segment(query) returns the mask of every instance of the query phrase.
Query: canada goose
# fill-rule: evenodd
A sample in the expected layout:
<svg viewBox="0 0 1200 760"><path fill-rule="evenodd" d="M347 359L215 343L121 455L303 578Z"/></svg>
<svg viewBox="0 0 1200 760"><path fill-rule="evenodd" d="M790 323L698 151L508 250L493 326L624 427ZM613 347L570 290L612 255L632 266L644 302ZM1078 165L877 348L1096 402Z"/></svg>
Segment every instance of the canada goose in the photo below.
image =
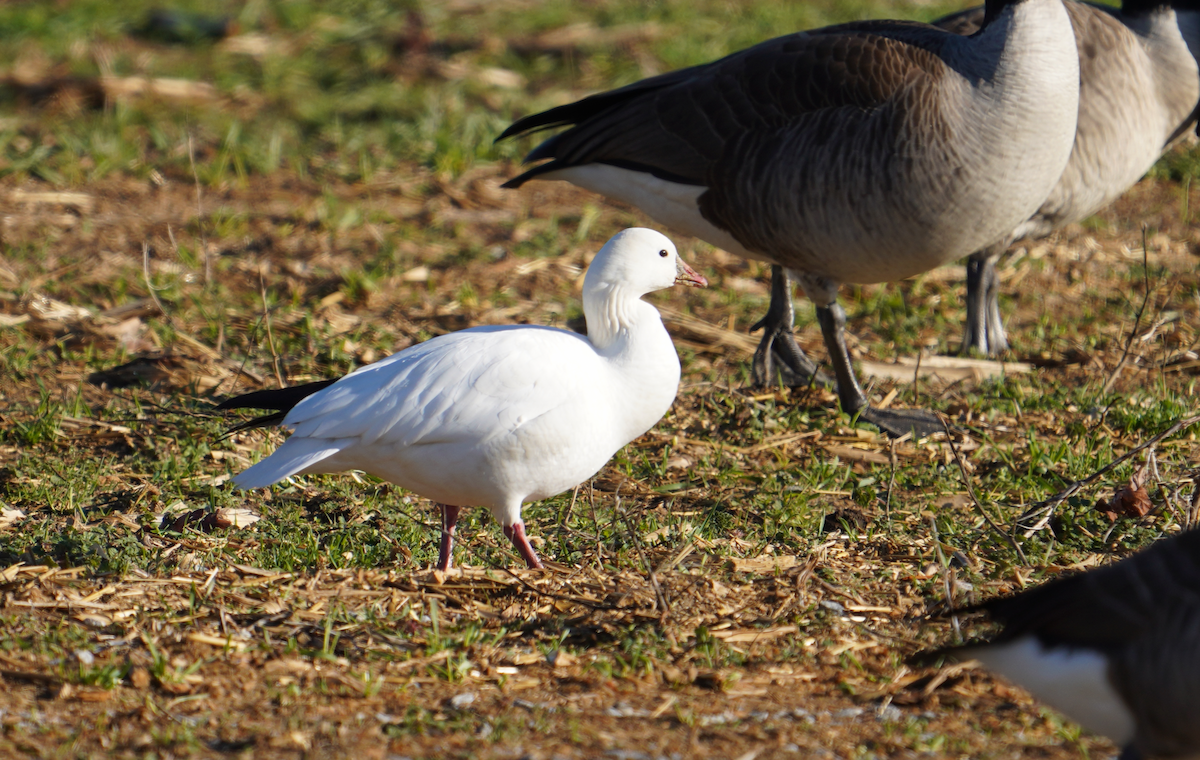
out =
<svg viewBox="0 0 1200 760"><path fill-rule="evenodd" d="M443 524L437 568L449 569L456 521L463 506L487 506L528 566L542 567L521 521L521 503L550 497L591 477L623 446L652 427L673 404L680 378L680 362L657 310L640 296L679 283L704 286L708 283L679 258L672 242L657 231L635 228L618 233L597 253L584 278L583 302L589 334L531 325L477 327L436 337L340 378L291 388L255 392L223 401L217 408L276 409L280 412L251 420L235 429L281 423L295 431L275 452L232 479L239 488L265 487L291 475L360 469L440 502Z"/></svg>
<svg viewBox="0 0 1200 760"><path fill-rule="evenodd" d="M835 373L841 407L893 434L941 430L940 422L929 411L872 409L854 376L844 337L845 314L835 299L841 282L870 283L898 280L942 265L996 240L1035 211L1064 170L1074 136L1078 94L1078 58L1062 0L988 0L986 27L973 37L962 37L925 24L900 21L855 22L776 38L708 64L658 76L521 119L504 131L499 139L548 128L574 125L540 144L525 160L552 159L505 183L514 188L533 178L560 179L635 205L661 223L745 257L765 260L792 271L814 304ZM795 374L810 375L816 369L794 342L790 304L778 302L781 290L776 282L755 364L769 378L774 343Z"/></svg>
<svg viewBox="0 0 1200 760"><path fill-rule="evenodd" d="M1147 172L1165 149L1195 123L1197 102L1200 98L1200 75L1194 53L1200 53L1200 2L1189 0L1125 0L1121 9L1064 0L1076 36L1080 65L1079 111L1075 143L1063 176L1036 213L997 242L971 255L967 264L967 312L962 351L974 349L993 356L1009 348L998 305L998 279L995 266L1001 255L1017 240L1041 236L1085 218L1114 201ZM945 17L932 24L960 34L974 34L984 22L982 6Z"/></svg>
<svg viewBox="0 0 1200 760"><path fill-rule="evenodd" d="M959 661L976 659L1058 709L1094 733L1107 736L1124 749L1120 758L1200 758L1200 530L1193 530L1161 541L1128 559L1103 568L1051 582L1019 594L986 602L978 607L1005 627L993 641L950 649L938 653Z"/></svg>

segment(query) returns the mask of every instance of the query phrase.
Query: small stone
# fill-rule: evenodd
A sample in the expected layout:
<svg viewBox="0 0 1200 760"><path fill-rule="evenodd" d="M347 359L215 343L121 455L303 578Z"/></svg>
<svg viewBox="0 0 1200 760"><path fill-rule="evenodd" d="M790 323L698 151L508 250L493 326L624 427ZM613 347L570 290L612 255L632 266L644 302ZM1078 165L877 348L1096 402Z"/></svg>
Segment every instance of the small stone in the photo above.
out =
<svg viewBox="0 0 1200 760"><path fill-rule="evenodd" d="M889 704L883 707L876 712L877 719L881 722L897 722L903 719L903 713L897 706Z"/></svg>
<svg viewBox="0 0 1200 760"><path fill-rule="evenodd" d="M841 603L830 600L823 600L818 603L822 607L833 612L838 615L845 615L846 613L845 607Z"/></svg>
<svg viewBox="0 0 1200 760"><path fill-rule="evenodd" d="M450 703L451 707L461 710L470 706L476 700L476 694L473 692L463 692L451 698Z"/></svg>

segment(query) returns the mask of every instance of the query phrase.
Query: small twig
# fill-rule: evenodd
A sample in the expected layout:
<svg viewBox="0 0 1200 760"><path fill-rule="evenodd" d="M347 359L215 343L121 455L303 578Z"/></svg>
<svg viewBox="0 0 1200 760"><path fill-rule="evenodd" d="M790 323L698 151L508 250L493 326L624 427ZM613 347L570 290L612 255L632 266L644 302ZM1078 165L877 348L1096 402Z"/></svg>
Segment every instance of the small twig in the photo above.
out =
<svg viewBox="0 0 1200 760"><path fill-rule="evenodd" d="M1187 521L1184 527L1189 530L1196 526L1197 522L1200 517L1200 470L1196 470L1192 475L1192 480L1193 488L1189 504L1189 508L1187 516Z"/></svg>
<svg viewBox="0 0 1200 760"><path fill-rule="evenodd" d="M998 524L994 522L983 506L976 494L962 458L957 447L954 442L946 418L939 413L939 419L943 426L947 439L948 444L959 468L962 479L970 497L977 511L984 519L990 528L1014 549L1023 565L1028 565L1028 561L1021 547L1014 537L1003 531Z"/></svg>
<svg viewBox="0 0 1200 760"><path fill-rule="evenodd" d="M504 568L505 571L529 591L537 595L578 604L597 610L611 610L618 608L610 604L599 604L580 598L563 595L552 592L541 590L530 584L508 568Z"/></svg>
<svg viewBox="0 0 1200 760"><path fill-rule="evenodd" d="M670 605L659 583L654 569L646 557L642 549L640 540L630 521L629 517L621 507L620 499L618 495L614 509L624 521L631 540L640 559L646 570L649 582L655 594L655 608L660 614L660 620L664 623L670 612Z"/></svg>
<svg viewBox="0 0 1200 760"><path fill-rule="evenodd" d="M952 625L954 629L956 642L961 642L962 638L958 618L954 613L953 586L951 582L949 564L942 549L941 542L937 527L936 516L931 516L930 521L932 537L934 541L935 549L942 572L942 577L946 602L947 612L951 617Z"/></svg>
<svg viewBox="0 0 1200 760"><path fill-rule="evenodd" d="M572 492L572 497L565 514L560 520L560 524L565 527L572 514L577 501L580 485L577 485Z"/></svg>
<svg viewBox="0 0 1200 760"><path fill-rule="evenodd" d="M594 486L594 478L588 481L590 508L594 529L594 535L596 546L596 562L598 568L603 569L603 561L602 538L600 533L596 508Z"/></svg>
<svg viewBox="0 0 1200 760"><path fill-rule="evenodd" d="M187 144L190 166L193 174L196 198L197 228L199 232L204 261L204 281L206 287L210 287L212 282L212 268L209 250L203 228L202 196L200 183L196 166L193 139L189 131Z"/></svg>
<svg viewBox="0 0 1200 760"><path fill-rule="evenodd" d="M279 386L281 388L285 387L281 365L281 361L274 342L270 316L270 310L267 303L265 281L260 270L259 274L260 284L260 296L262 301L265 326L268 341L268 345L272 355L274 372Z"/></svg>
<svg viewBox="0 0 1200 760"><path fill-rule="evenodd" d="M1200 414L1179 420L1168 428L1098 470L1084 479L1073 481L1068 487L1049 499L1033 504L1018 518L1017 523L1030 518L1043 509L1046 513L1031 527L1024 532L1026 537L1043 528L1049 521L1056 507L1085 487L1147 448L1152 447L1173 434L1200 421Z"/></svg>
<svg viewBox="0 0 1200 760"><path fill-rule="evenodd" d="M919 396L919 383L921 364L924 352L923 350L919 350L917 356L916 365L914 369L912 392L912 402L915 406L919 406L918 398Z"/></svg>
<svg viewBox="0 0 1200 760"><path fill-rule="evenodd" d="M1136 314L1135 323L1126 340L1122 356L1101 390L1101 396L1107 395L1115 384L1120 374L1127 362L1135 339L1140 328L1140 324L1149 301L1151 293L1148 268L1148 250L1147 227L1143 226L1142 230L1143 250L1143 274L1145 291L1142 303ZM1111 406L1110 404L1101 416L1099 424L1102 424Z"/></svg>
<svg viewBox="0 0 1200 760"><path fill-rule="evenodd" d="M885 517L890 530L891 524L891 509L892 497L895 484L897 459L895 449L896 444L895 439L889 438L889 452L890 474L889 482L886 494L885 507Z"/></svg>
<svg viewBox="0 0 1200 760"><path fill-rule="evenodd" d="M170 315L167 312L158 296L157 289L153 284L150 269L150 247L147 243L143 242L143 272L146 286L151 298L167 323L170 326L172 322Z"/></svg>

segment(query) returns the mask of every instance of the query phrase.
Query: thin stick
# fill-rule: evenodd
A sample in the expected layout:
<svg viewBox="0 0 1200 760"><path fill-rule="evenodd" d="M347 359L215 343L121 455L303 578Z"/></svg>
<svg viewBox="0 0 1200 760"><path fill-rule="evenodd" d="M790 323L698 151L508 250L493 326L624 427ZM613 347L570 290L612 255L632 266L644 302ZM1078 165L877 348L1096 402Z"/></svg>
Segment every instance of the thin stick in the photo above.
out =
<svg viewBox="0 0 1200 760"><path fill-rule="evenodd" d="M1198 517L1200 517L1200 471L1198 471L1192 476L1193 484L1193 489L1189 505L1189 509L1186 528L1190 529L1196 526Z"/></svg>
<svg viewBox="0 0 1200 760"><path fill-rule="evenodd" d="M589 495L590 509L594 527L594 537L596 544L596 561L598 569L603 569L603 554L601 536L599 530L598 519L596 509L594 487L594 480L589 480L588 484L589 488Z"/></svg>
<svg viewBox="0 0 1200 760"><path fill-rule="evenodd" d="M1127 362L1142 319L1150 298L1150 288L1148 268L1148 252L1147 227L1143 226L1142 232L1143 246L1143 274L1145 291L1143 301L1136 314L1135 323L1126 340L1122 356L1100 392L1102 396L1109 393ZM1100 422L1102 424L1111 404L1101 416Z"/></svg>
<svg viewBox="0 0 1200 760"><path fill-rule="evenodd" d="M1152 447L1173 434L1200 421L1200 414L1179 420L1168 428L1098 470L1086 478L1072 482L1068 487L1047 500L1033 504L1017 520L1018 524L1045 509L1045 513L1033 527L1027 529L1024 534L1026 537L1045 527L1057 506L1085 487L1147 448Z"/></svg>
<svg viewBox="0 0 1200 760"><path fill-rule="evenodd" d="M956 642L962 642L962 637L957 616L954 613L953 589L950 576L950 568L943 551L937 527L936 516L931 516L930 520L932 536L934 540L935 550L939 560L939 566L941 567L947 610L951 617L952 625L954 629Z"/></svg>
<svg viewBox="0 0 1200 760"><path fill-rule="evenodd" d="M919 406L919 384L921 364L924 352L924 350L918 351L916 364L914 371L912 394L912 402L915 406Z"/></svg>
<svg viewBox="0 0 1200 760"><path fill-rule="evenodd" d="M885 507L885 518L888 522L889 532L891 528L891 509L892 497L895 484L896 470L897 461L895 449L896 444L894 439L889 439L889 453L890 475L889 482L886 494Z"/></svg>
<svg viewBox="0 0 1200 760"><path fill-rule="evenodd" d="M272 355L274 372L279 386L281 388L285 387L281 366L281 360L278 354L273 337L270 315L266 297L265 281L260 270L259 274L260 282L260 296L262 301L265 327L268 340L268 345Z"/></svg>
<svg viewBox="0 0 1200 760"><path fill-rule="evenodd" d="M670 612L670 605L659 583L654 569L648 561L642 550L640 540L630 522L628 514L621 507L619 495L614 508L624 521L631 540L646 570L649 582L655 594L655 608L660 614L660 621L665 622Z"/></svg>
<svg viewBox="0 0 1200 760"><path fill-rule="evenodd" d="M1013 548L1023 565L1028 565L1028 561L1021 547L1014 537L1005 532L992 519L986 511L977 496L958 449L953 440L946 418L939 413L939 419L943 426L950 448L959 468L962 479L977 511L984 519L991 529Z"/></svg>
<svg viewBox="0 0 1200 760"><path fill-rule="evenodd" d="M197 223L204 260L204 281L206 287L210 287L212 280L212 270L211 259L205 235L203 231L203 221L201 185L198 176L195 159L193 138L189 131L187 144L190 166L193 174L196 197Z"/></svg>
<svg viewBox="0 0 1200 760"><path fill-rule="evenodd" d="M555 599L567 601L598 610L610 610L617 608L609 604L600 604L587 600L581 598L558 594L540 589L530 584L507 567L504 570L529 591L537 595Z"/></svg>
<svg viewBox="0 0 1200 760"><path fill-rule="evenodd" d="M169 326L172 320L163 305L157 294L157 288L153 285L150 270L150 248L148 244L143 241L143 271L145 283L150 296Z"/></svg>

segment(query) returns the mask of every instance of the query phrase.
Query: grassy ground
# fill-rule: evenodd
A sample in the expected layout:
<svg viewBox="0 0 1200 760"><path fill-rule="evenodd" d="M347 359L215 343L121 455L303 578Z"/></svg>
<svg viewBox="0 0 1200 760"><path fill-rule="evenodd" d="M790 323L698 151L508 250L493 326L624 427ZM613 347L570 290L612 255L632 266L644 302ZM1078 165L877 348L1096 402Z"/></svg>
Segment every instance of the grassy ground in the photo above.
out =
<svg viewBox="0 0 1200 760"><path fill-rule="evenodd" d="M0 4L0 682L0 756L274 757L1082 757L1113 751L1010 686L974 669L927 670L904 664L910 654L978 632L975 621L926 620L926 614L1115 559L1195 520L1196 427L1171 428L1195 412L1199 303L1191 153L1174 153L1114 208L1020 252L1002 267L1016 368L987 379L959 367L928 369L960 341L962 271L949 268L901 284L844 289L856 353L875 374L874 396L939 409L962 430L950 440L892 443L838 413L832 393L748 388L749 327L766 306L765 270L689 239L677 242L713 286L653 296L677 341L686 374L677 404L655 430L624 449L591 484L526 509L529 531L552 570L525 572L483 510L465 514L459 559L470 567L446 576L427 570L436 551L432 505L387 484L352 475L298 478L269 492L235 493L224 481L282 440L276 432L222 436L230 421L212 413L212 400L238 391L336 375L433 335L487 322L579 325L578 278L590 255L618 228L647 221L633 211L555 183L501 191L526 145L490 142L512 117L650 74L709 59L778 32L867 16L931 18L953 6L915 2L701 3L307 2L224 4L229 23L105 3ZM1111 521L1094 507L1144 468L1152 512ZM797 325L803 346L823 356L811 310L801 307ZM1098 472L1046 513L1022 516ZM913 384L914 366L887 363L920 354L926 374ZM1162 432L1162 441L1121 459Z"/></svg>

